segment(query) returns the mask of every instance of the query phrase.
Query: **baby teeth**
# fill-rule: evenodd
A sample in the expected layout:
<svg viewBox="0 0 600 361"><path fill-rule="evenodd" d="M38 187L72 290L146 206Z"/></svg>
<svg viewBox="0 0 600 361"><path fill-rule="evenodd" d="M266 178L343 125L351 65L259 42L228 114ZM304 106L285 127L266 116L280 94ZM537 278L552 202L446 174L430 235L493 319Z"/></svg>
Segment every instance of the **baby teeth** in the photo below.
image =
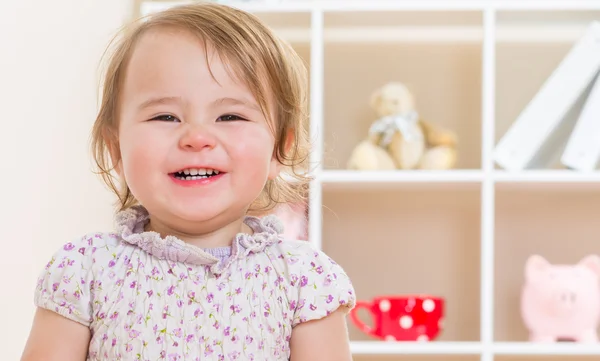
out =
<svg viewBox="0 0 600 361"><path fill-rule="evenodd" d="M191 169L186 169L179 172L177 177L184 180L194 180L206 178L210 176L219 174L219 171L213 169L201 168L189 168Z"/></svg>
<svg viewBox="0 0 600 361"><path fill-rule="evenodd" d="M180 171L186 175L196 176L197 175L208 175L219 174L219 171L213 169L199 168L193 168L189 169L186 169L182 171Z"/></svg>

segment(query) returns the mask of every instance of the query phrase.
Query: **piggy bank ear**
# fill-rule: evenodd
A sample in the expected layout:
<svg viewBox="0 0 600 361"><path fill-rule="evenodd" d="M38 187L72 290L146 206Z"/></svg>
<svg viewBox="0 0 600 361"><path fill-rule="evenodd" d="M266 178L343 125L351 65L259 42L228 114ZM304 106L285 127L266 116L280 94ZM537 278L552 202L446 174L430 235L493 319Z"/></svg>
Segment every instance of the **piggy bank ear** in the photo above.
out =
<svg viewBox="0 0 600 361"><path fill-rule="evenodd" d="M578 265L586 268L592 271L595 275L600 276L600 257L596 255L589 255L585 257L578 263Z"/></svg>
<svg viewBox="0 0 600 361"><path fill-rule="evenodd" d="M533 281L538 278L539 275L545 273L551 268L551 264L543 257L539 255L532 255L527 259L525 267L525 277L527 281Z"/></svg>

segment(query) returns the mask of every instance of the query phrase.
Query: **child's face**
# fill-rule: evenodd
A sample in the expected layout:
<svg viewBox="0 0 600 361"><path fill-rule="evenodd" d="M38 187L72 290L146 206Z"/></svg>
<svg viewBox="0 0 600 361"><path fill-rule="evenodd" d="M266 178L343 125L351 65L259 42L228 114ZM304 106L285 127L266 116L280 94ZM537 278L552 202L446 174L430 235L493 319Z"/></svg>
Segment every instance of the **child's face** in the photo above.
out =
<svg viewBox="0 0 600 361"><path fill-rule="evenodd" d="M278 163L273 156L274 137L251 92L239 82L229 76L224 65L215 53L209 52L210 71L206 62L205 51L199 40L192 35L181 31L160 29L145 34L138 44L128 65L121 98L119 134L121 161L119 169L136 199L154 215L169 223L185 221L191 222L208 221L220 223L229 222L242 216L262 190L267 179L275 177L279 170ZM175 172L184 171L183 178Z"/></svg>

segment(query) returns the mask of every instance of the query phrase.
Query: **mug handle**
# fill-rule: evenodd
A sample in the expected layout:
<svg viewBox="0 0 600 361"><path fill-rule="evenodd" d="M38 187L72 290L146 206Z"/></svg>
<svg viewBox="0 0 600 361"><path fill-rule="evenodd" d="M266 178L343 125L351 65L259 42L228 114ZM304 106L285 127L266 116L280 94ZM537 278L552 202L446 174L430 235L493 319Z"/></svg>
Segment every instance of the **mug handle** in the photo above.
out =
<svg viewBox="0 0 600 361"><path fill-rule="evenodd" d="M353 323L363 332L367 334L376 337L378 336L374 334L374 329L368 326L360 320L357 313L359 309L363 308L369 311L369 313L372 317L373 321L375 319L372 310L372 303L364 301L357 301L355 306L350 313L350 317Z"/></svg>

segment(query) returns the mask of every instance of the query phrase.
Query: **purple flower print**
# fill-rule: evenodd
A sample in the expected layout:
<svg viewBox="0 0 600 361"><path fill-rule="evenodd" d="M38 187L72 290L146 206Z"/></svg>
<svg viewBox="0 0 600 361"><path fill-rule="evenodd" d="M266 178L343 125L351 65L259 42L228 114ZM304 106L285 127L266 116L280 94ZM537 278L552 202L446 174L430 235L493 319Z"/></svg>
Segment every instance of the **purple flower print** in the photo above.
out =
<svg viewBox="0 0 600 361"><path fill-rule="evenodd" d="M298 263L299 259L298 257L290 257L287 262L289 265L293 265L297 263Z"/></svg>
<svg viewBox="0 0 600 361"><path fill-rule="evenodd" d="M178 328L173 331L174 336L178 338L181 338L183 334L183 332L181 328Z"/></svg>
<svg viewBox="0 0 600 361"><path fill-rule="evenodd" d="M66 251L70 251L76 247L72 244L74 243L68 242L70 243L65 244L63 248Z"/></svg>
<svg viewBox="0 0 600 361"><path fill-rule="evenodd" d="M167 291L167 295L170 296L172 296L174 292L175 286L170 286Z"/></svg>
<svg viewBox="0 0 600 361"><path fill-rule="evenodd" d="M147 232L123 241L119 233L108 237L102 234L85 244L85 239L62 247L49 263L36 288L40 301L53 300L47 307L63 313L72 312L74 316L84 320L91 307L94 323L102 326L102 330L93 338L89 346L89 355L103 357L105 353L112 354L115 359L135 359L141 361L173 361L214 359L226 361L259 360L282 361L286 359L293 325L314 319L332 311L340 304L345 305L354 302L355 296L346 275L319 252L313 252L310 246L284 242L253 254L243 252L221 272L216 272L214 267L169 259L169 253L164 257L154 257L133 242L149 241ZM166 245L156 244L155 248L164 251ZM271 233L260 233L262 237L270 237ZM133 232L144 229L138 224Z"/></svg>
<svg viewBox="0 0 600 361"><path fill-rule="evenodd" d="M205 355L206 357L210 355L212 355L212 354L214 351L211 345L207 343L205 347L204 353L204 357Z"/></svg>

